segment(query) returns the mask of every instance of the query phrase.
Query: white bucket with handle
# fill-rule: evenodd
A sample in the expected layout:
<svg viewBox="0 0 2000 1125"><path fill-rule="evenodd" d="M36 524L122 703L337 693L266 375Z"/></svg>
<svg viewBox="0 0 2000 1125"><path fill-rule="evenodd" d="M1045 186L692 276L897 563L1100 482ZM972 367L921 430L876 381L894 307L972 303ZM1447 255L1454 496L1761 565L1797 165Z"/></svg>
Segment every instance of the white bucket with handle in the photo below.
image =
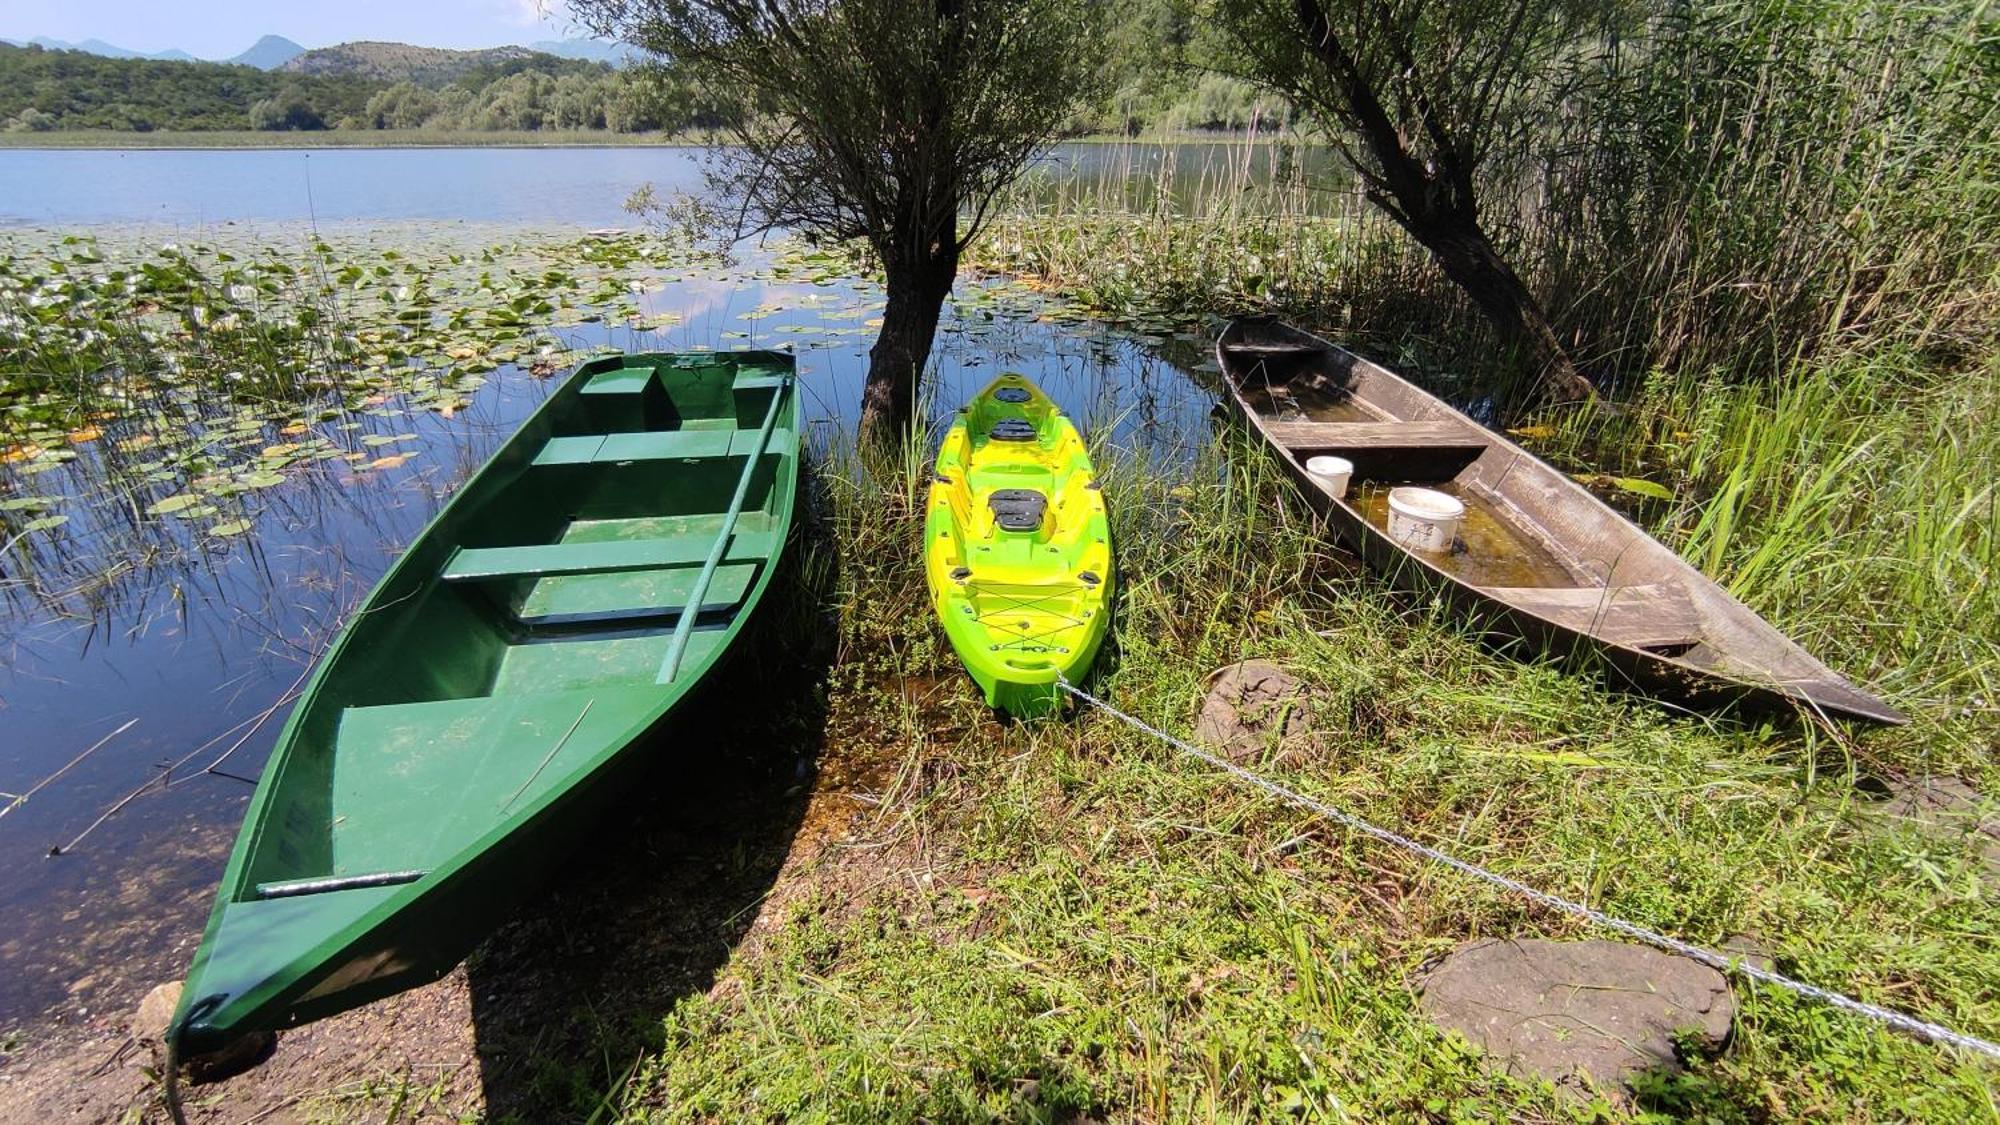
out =
<svg viewBox="0 0 2000 1125"><path fill-rule="evenodd" d="M1345 499L1354 466L1348 459L1331 455L1311 456L1306 462L1307 473L1336 499Z"/></svg>
<svg viewBox="0 0 2000 1125"><path fill-rule="evenodd" d="M1392 489L1388 497L1388 531L1391 537L1411 550L1429 553L1443 553L1451 548L1465 513L1463 502L1445 493L1430 489L1406 486Z"/></svg>

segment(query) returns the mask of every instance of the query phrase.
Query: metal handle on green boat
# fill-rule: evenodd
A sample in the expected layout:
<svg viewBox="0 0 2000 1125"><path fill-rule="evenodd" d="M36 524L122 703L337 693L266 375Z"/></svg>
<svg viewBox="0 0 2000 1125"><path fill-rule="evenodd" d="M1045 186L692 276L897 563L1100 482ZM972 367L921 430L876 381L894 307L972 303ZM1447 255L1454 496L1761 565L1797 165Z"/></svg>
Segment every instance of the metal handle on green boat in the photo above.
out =
<svg viewBox="0 0 2000 1125"><path fill-rule="evenodd" d="M773 390L771 401L759 432L757 443L749 455L710 552L677 621L676 627L656 680L656 684L667 684L674 680L710 583L724 556L746 499L750 485L768 445L781 404L791 389L793 377L787 374Z"/></svg>

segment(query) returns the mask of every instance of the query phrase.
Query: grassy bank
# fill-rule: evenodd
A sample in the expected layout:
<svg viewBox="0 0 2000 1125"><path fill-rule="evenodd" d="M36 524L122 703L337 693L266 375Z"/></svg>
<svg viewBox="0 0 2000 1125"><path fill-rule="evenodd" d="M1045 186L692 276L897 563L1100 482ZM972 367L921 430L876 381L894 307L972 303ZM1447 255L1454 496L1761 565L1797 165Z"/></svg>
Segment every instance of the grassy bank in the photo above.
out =
<svg viewBox="0 0 2000 1125"><path fill-rule="evenodd" d="M1547 1086L1498 1076L1414 1010L1423 966L1461 941L1484 936L1589 936L1569 922L1364 842L1224 781L1099 715L1010 727L992 721L933 632L922 602L910 499L918 475L879 481L838 460L831 467L830 549L839 555L840 654L828 677L830 776L874 776L843 835L788 867L715 987L666 1013L662 1038L616 1092L622 1112L649 1121L728 1117L897 1120L1013 1117L1169 1120L1266 1117L1569 1120L1597 1115L1962 1120L1991 1115L1990 1075L1978 1064L1867 1028L1781 993L1747 989L1733 1047L1645 1090L1636 1108L1568 1103ZM1126 588L1098 688L1142 717L1185 732L1209 669L1253 655L1279 661L1310 684L1313 734L1266 752L1253 766L1285 783L1550 889L1704 943L1750 934L1791 972L1991 1032L2000 1019L1994 909L1973 852L1871 818L1864 784L1886 772L1954 760L1979 775L1992 723L1931 707L1910 733L1862 738L1676 716L1573 675L1495 657L1430 607L1398 597L1335 550L1260 458L1220 441L1187 471L1153 474L1103 450ZM1954 672L1943 655L1907 675L1943 686ZM610 1058L631 1040L600 1040Z"/></svg>
<svg viewBox="0 0 2000 1125"><path fill-rule="evenodd" d="M611 147L684 146L708 143L701 134L625 133L602 130L545 130L523 131L483 130L326 130L289 131L243 130L129 132L105 130L33 132L0 132L0 148L35 149L228 149L518 147Z"/></svg>

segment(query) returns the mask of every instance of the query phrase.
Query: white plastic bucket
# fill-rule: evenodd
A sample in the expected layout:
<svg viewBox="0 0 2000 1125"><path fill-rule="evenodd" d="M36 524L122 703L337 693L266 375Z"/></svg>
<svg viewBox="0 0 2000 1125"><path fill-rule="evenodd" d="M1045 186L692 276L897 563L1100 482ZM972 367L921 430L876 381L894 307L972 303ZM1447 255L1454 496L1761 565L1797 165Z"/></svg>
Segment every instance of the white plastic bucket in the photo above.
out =
<svg viewBox="0 0 2000 1125"><path fill-rule="evenodd" d="M1392 538L1412 550L1430 553L1447 552L1453 543L1465 512L1464 504L1456 498L1436 490L1404 486L1390 490L1388 498L1388 531Z"/></svg>
<svg viewBox="0 0 2000 1125"><path fill-rule="evenodd" d="M1347 458L1323 455L1310 457L1305 466L1309 475L1328 490L1335 499L1345 498L1354 467Z"/></svg>

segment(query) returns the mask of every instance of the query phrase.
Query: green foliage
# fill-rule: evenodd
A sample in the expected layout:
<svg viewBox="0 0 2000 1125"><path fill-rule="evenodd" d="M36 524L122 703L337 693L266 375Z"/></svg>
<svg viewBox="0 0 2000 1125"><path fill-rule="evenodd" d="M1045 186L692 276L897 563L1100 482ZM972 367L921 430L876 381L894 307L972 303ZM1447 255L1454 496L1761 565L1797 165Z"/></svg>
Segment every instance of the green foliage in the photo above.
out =
<svg viewBox="0 0 2000 1125"><path fill-rule="evenodd" d="M251 125L251 109L257 102L272 102L267 112L282 109L278 117L305 121L307 114L329 121L360 112L376 84L354 78L297 76L234 65L106 58L79 52L0 46L0 122L37 131L93 129L140 131L179 129L308 128L312 125Z"/></svg>
<svg viewBox="0 0 2000 1125"><path fill-rule="evenodd" d="M1654 17L1577 61L1563 83L1569 113L1519 146L1525 163L1545 171L1523 190L1543 197L1519 232L1523 252L1534 257L1553 310L1607 362L1768 377L1800 354L1891 341L1951 354L1992 340L2000 292L2000 70L1990 6L1978 0L1913 5L1881 0L1706 0Z"/></svg>
<svg viewBox="0 0 2000 1125"><path fill-rule="evenodd" d="M634 132L714 127L721 115L686 75L662 67L616 71L602 64L540 56L483 63L460 69L448 83L407 78L397 80L353 74L269 72L221 64L109 59L83 53L0 46L0 131L25 132L92 130L155 131L378 129L473 132L587 129Z"/></svg>

